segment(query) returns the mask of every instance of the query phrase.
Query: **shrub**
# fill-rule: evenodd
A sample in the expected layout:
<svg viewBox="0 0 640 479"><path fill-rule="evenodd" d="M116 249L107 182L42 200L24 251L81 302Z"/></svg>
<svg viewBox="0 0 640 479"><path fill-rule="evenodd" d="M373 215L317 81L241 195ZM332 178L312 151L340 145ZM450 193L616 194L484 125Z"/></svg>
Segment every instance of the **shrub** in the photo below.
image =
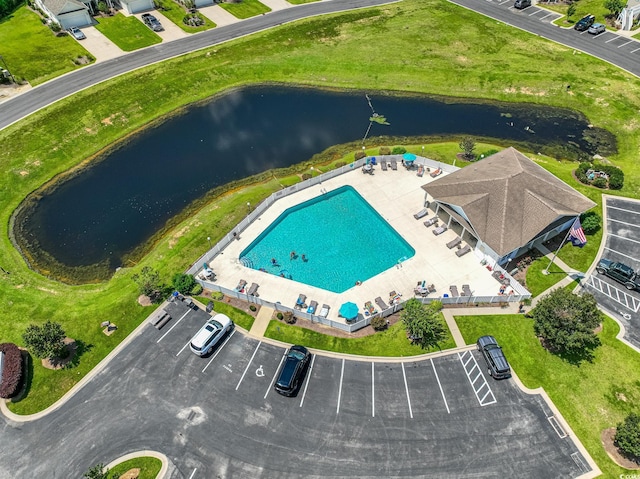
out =
<svg viewBox="0 0 640 479"><path fill-rule="evenodd" d="M0 344L0 352L4 352L4 366L2 378L2 382L0 384L0 398L11 398L17 394L21 385L23 376L23 364L21 352L17 345L10 343Z"/></svg>
<svg viewBox="0 0 640 479"><path fill-rule="evenodd" d="M607 187L607 181L606 179L602 177L598 177L593 180L592 185L595 187L603 189Z"/></svg>
<svg viewBox="0 0 640 479"><path fill-rule="evenodd" d="M383 146L379 148L379 155L389 155L391 154L391 150L389 147Z"/></svg>
<svg viewBox="0 0 640 479"><path fill-rule="evenodd" d="M623 422L617 425L616 433L614 439L614 444L624 453L634 459L634 461L640 463L640 415L632 413L623 420Z"/></svg>
<svg viewBox="0 0 640 479"><path fill-rule="evenodd" d="M358 151L355 152L354 155L355 160L358 160L362 158L366 157L366 153L363 151L358 150Z"/></svg>
<svg viewBox="0 0 640 479"><path fill-rule="evenodd" d="M580 218L581 223L583 230L586 235L592 235L596 233L601 227L601 219L599 215L595 211L591 211L582 214Z"/></svg>
<svg viewBox="0 0 640 479"><path fill-rule="evenodd" d="M47 358L62 357L66 349L64 343L65 333L60 324L48 321L41 326L33 324L27 327L22 337L27 347L33 354L39 358Z"/></svg>
<svg viewBox="0 0 640 479"><path fill-rule="evenodd" d="M256 306L252 304L253 305L250 305L249 309L253 312L254 312L258 309L257 308Z"/></svg>
<svg viewBox="0 0 640 479"><path fill-rule="evenodd" d="M282 312L278 312L276 315L277 319L282 320L284 316Z"/></svg>
<svg viewBox="0 0 640 479"><path fill-rule="evenodd" d="M198 283L196 283L196 285L192 288L191 293L192 295L196 296L201 294L203 290L203 286Z"/></svg>
<svg viewBox="0 0 640 479"><path fill-rule="evenodd" d="M200 26L205 24L205 20L197 13L190 13L183 18L183 23L186 25L194 27Z"/></svg>
<svg viewBox="0 0 640 479"><path fill-rule="evenodd" d="M49 28L55 33L57 33L61 31L62 29L59 23L55 22L51 22L49 25Z"/></svg>
<svg viewBox="0 0 640 479"><path fill-rule="evenodd" d="M340 168L346 165L346 163L342 161L338 161L340 162L337 162L335 166L337 167L335 168Z"/></svg>
<svg viewBox="0 0 640 479"><path fill-rule="evenodd" d="M309 173L304 173L302 176L302 180L304 181L308 180L312 178L312 175Z"/></svg>
<svg viewBox="0 0 640 479"><path fill-rule="evenodd" d="M193 275L182 273L176 273L173 278L172 283L175 290L183 294L189 294L197 284Z"/></svg>
<svg viewBox="0 0 640 479"><path fill-rule="evenodd" d="M224 299L224 294L221 292L213 292L211 295L212 300L221 301Z"/></svg>
<svg viewBox="0 0 640 479"><path fill-rule="evenodd" d="M383 330L387 328L387 323L386 319L379 316L377 316L371 319L371 326L372 326L374 330L379 331Z"/></svg>
<svg viewBox="0 0 640 479"><path fill-rule="evenodd" d="M293 324L296 322L296 318L295 317L291 311L286 311L283 316L284 320L287 324Z"/></svg>
<svg viewBox="0 0 640 479"><path fill-rule="evenodd" d="M399 146L393 148L392 153L393 155L397 155L406 153L406 148Z"/></svg>
<svg viewBox="0 0 640 479"><path fill-rule="evenodd" d="M109 8L106 2L104 1L99 1L97 5L98 10L102 13L105 14L109 13Z"/></svg>

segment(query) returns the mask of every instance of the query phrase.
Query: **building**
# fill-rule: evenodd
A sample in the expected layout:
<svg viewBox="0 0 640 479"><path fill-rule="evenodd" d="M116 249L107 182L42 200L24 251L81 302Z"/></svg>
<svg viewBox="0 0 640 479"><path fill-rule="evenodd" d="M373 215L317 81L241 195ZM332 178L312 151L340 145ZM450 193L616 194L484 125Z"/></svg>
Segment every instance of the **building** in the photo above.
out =
<svg viewBox="0 0 640 479"><path fill-rule="evenodd" d="M92 18L90 13L91 1L89 0L85 2L77 0L35 0L36 5L54 21L60 25L62 29L68 29L72 27L82 27L92 24Z"/></svg>
<svg viewBox="0 0 640 479"><path fill-rule="evenodd" d="M570 227L576 216L593 207L595 203L513 148L508 148L485 159L442 177L423 186L429 206L448 227L455 230L467 243L473 246L477 257L490 263L497 263L504 267L511 260Z"/></svg>
<svg viewBox="0 0 640 479"><path fill-rule="evenodd" d="M617 18L617 22L622 30L631 30L633 26L634 22L640 15L640 0L628 0L626 5Z"/></svg>

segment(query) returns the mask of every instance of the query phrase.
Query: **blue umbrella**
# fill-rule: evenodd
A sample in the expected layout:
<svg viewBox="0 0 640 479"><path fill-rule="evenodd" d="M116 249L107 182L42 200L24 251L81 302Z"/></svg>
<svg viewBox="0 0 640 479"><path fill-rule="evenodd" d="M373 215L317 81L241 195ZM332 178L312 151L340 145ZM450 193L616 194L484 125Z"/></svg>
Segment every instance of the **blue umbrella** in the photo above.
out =
<svg viewBox="0 0 640 479"><path fill-rule="evenodd" d="M351 302L346 302L340 307L339 311L339 315L347 319L353 319L357 317L359 309L355 303Z"/></svg>
<svg viewBox="0 0 640 479"><path fill-rule="evenodd" d="M415 155L411 153L404 153L403 155L403 159L408 162L412 162L416 160L416 155Z"/></svg>

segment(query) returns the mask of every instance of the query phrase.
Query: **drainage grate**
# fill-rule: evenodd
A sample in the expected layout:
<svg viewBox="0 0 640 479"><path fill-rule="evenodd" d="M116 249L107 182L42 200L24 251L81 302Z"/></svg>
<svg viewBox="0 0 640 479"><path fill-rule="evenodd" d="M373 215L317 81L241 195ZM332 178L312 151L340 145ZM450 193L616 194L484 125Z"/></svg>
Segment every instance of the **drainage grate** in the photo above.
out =
<svg viewBox="0 0 640 479"><path fill-rule="evenodd" d="M591 470L589 466L584 461L582 456L579 452L571 453L571 457L581 472L588 472Z"/></svg>
<svg viewBox="0 0 640 479"><path fill-rule="evenodd" d="M547 417L547 419L556 432L560 438L564 438L567 437L567 433L564 430L561 425L555 417L556 416L550 416L552 417Z"/></svg>

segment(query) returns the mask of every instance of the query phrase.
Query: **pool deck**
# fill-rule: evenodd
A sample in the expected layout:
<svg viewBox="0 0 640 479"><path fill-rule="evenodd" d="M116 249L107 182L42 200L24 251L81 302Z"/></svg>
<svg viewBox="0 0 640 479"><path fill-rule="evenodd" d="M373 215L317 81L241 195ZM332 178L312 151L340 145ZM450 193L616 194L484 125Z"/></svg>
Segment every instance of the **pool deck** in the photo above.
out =
<svg viewBox="0 0 640 479"><path fill-rule="evenodd" d="M462 284L468 284L474 295L489 296L498 294L499 285L473 251L461 257L455 255L456 248L448 249L446 243L455 238L456 234L451 229L436 237L423 223L427 218L416 220L413 215L423 208L425 193L421 186L433 180L427 173L422 177L418 177L415 170L407 170L400 165L397 171L383 171L377 165L373 175L363 173L357 168L350 172L288 196L279 200L243 232L240 238L232 243L209 264L216 275L216 283L229 289L235 289L241 279L247 282L246 290L254 282L259 285L258 295L265 300L291 307L295 305L299 294L306 294L308 303L313 300L330 306L329 319L340 322L345 322L338 315L339 306L348 301L356 303L360 308L360 314L364 316L364 304L380 296L385 303L389 304L389 292L394 291L401 294L403 301L415 296L414 289L420 280L435 285L436 291L428 297L440 297L444 294L449 294L449 285L456 285L461 293ZM287 208L347 184L351 185L416 251L415 256L342 293L335 293L243 266L238 259L241 252ZM314 223L300 226L300 234L313 235L315 231L321 232L323 225ZM366 245L358 246L366 255ZM287 259L280 263L286 269Z"/></svg>

